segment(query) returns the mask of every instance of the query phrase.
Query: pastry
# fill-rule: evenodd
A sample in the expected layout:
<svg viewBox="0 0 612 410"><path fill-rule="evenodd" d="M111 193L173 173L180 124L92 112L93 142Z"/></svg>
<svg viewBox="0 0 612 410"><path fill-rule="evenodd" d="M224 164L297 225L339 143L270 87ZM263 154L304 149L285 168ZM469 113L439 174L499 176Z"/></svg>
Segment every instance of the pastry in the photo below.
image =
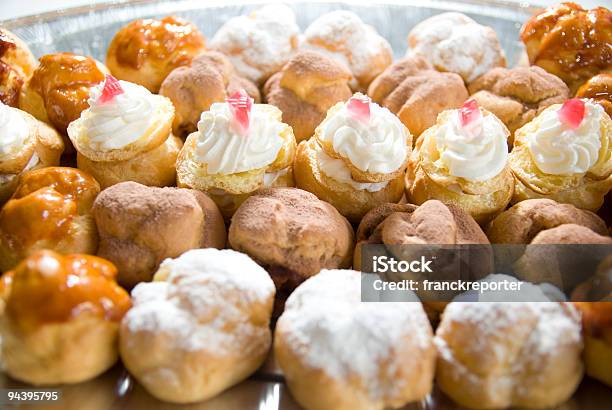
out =
<svg viewBox="0 0 612 410"><path fill-rule="evenodd" d="M63 255L46 249L33 254L16 266L15 270L5 273L2 280L5 308L0 318L0 327L3 368L12 378L38 386L78 383L98 376L114 365L118 357L118 343L119 323L131 304L129 295L115 281L116 269L109 261L93 256L77 254Z"/></svg>
<svg viewBox="0 0 612 410"><path fill-rule="evenodd" d="M98 242L96 227L90 211L93 202L100 189L99 184L90 176L83 172L73 168L49 167L26 172L20 177L18 186L13 196L0 211L0 271L5 272L13 267L21 260L40 249L48 249L63 253L78 253L95 254Z"/></svg>
<svg viewBox="0 0 612 410"><path fill-rule="evenodd" d="M482 108L473 100L468 100L460 109L443 111L438 117L437 123L426 131L418 138L411 156L406 175L406 193L408 202L419 205L430 199L437 199L447 204L453 204L470 214L478 223L483 224L505 209L512 196L514 181L508 162L507 140L509 132L505 125L493 114Z"/></svg>
<svg viewBox="0 0 612 410"><path fill-rule="evenodd" d="M296 22L295 14L288 6L280 4L271 4L255 10L249 14L230 18L217 32L210 42L211 48L218 50L228 57L239 75L259 84L263 84L269 76L280 70L296 51L299 45L300 30Z"/></svg>
<svg viewBox="0 0 612 410"><path fill-rule="evenodd" d="M575 97L582 98L589 98L603 106L607 114L612 118L612 73L603 73L593 77L579 88Z"/></svg>
<svg viewBox="0 0 612 410"><path fill-rule="evenodd" d="M36 119L29 114L16 108L5 105L0 101L0 206L6 202L13 193L17 186L20 174L32 169L43 168L49 166L58 165L64 146L62 138L52 127Z"/></svg>
<svg viewBox="0 0 612 410"><path fill-rule="evenodd" d="M571 99L564 103L550 106L533 120L516 131L513 149L508 160L516 181L512 203L532 198L548 198L560 202L572 204L582 209L597 210L602 206L605 196L612 187L612 122L601 105L596 104L591 100Z"/></svg>
<svg viewBox="0 0 612 410"><path fill-rule="evenodd" d="M291 127L281 121L281 112L276 107L265 104L255 104L245 91L241 90L228 98L225 103L213 103L208 111L202 112L197 131L189 135L177 161L177 178L178 186L196 189L207 192L220 208L225 217L229 218L246 197L261 187L280 186L293 186L293 171L292 166L295 153L295 140Z"/></svg>
<svg viewBox="0 0 612 410"><path fill-rule="evenodd" d="M583 376L583 365L580 357L583 345L579 313L570 303L530 303L526 302L504 303L476 303L452 302L446 308L436 332L435 341L438 353L436 372L436 381L441 390L459 405L475 409L534 408L552 408L565 402L575 391Z"/></svg>
<svg viewBox="0 0 612 410"><path fill-rule="evenodd" d="M20 91L24 83L32 74L37 64L37 62L27 45L20 39L11 32L3 28L0 28L0 103L15 107L18 107L18 103Z"/></svg>
<svg viewBox="0 0 612 410"><path fill-rule="evenodd" d="M170 99L175 107L175 116L173 126L173 133L178 136L183 137L197 130L197 123L203 111L208 111L212 103L225 101L228 96L241 89L245 89L257 104L260 100L259 90L255 84L237 74L228 58L216 51L205 51L194 58L189 65L176 67L165 79L161 85L160 94Z"/></svg>
<svg viewBox="0 0 612 410"><path fill-rule="evenodd" d="M274 310L282 312L282 304L288 295L304 280L316 274L323 269L346 268L351 266L353 246L353 229L347 220L331 205L318 199L314 194L295 188L268 188L256 192L241 205L233 216L229 229L228 240L229 246L233 249L247 254L267 270L275 283L277 291L278 308Z"/></svg>
<svg viewBox="0 0 612 410"><path fill-rule="evenodd" d="M399 408L410 402L423 400L432 390L435 362L435 351L431 327L420 303L361 303L361 273L349 270L324 270L299 286L287 300L286 307L276 326L274 344L274 352L292 395L301 406L308 409L330 409L345 410Z"/></svg>
<svg viewBox="0 0 612 410"><path fill-rule="evenodd" d="M459 108L468 99L468 93L462 78L457 74L436 71L432 65L425 58L418 56L410 56L390 66L369 85L368 94L374 101L396 114L412 134L417 137L424 131L435 124L438 114L447 109Z"/></svg>
<svg viewBox="0 0 612 410"><path fill-rule="evenodd" d="M176 259L166 259L161 265L154 282L138 284L132 291L133 306L123 319L120 329L120 352L122 361L128 370L149 393L161 400L178 403L190 403L208 399L247 378L263 363L271 344L271 332L269 326L274 295L274 284L266 272L246 255L230 250L209 249L190 250Z"/></svg>
<svg viewBox="0 0 612 410"><path fill-rule="evenodd" d="M32 75L22 88L19 100L19 108L31 114L38 119L54 126L60 133L65 134L68 126L71 122L79 118L81 112L88 107L87 103L91 88L104 81L108 69L92 58L69 53L58 53L45 55L39 59L40 64L34 71ZM70 142L66 139L67 147Z"/></svg>
<svg viewBox="0 0 612 410"><path fill-rule="evenodd" d="M301 51L291 58L282 70L270 77L266 83L263 91L266 102L279 108L283 114L283 121L292 127L297 141L305 140L313 136L315 128L320 124L329 108L339 102L348 100L352 94L349 84L352 75L339 63L325 55L310 51Z"/></svg>
<svg viewBox="0 0 612 410"><path fill-rule="evenodd" d="M511 134L509 141L511 146L515 131L533 119L550 105L562 103L570 97L569 89L562 80L537 66L517 67L510 69L500 67L494 68L483 75L469 85L469 89L472 99L476 100L480 106L496 115L508 128Z"/></svg>
<svg viewBox="0 0 612 410"><path fill-rule="evenodd" d="M165 97L152 94L144 87L125 81L119 81L109 75L104 82L90 90L89 107L81 113L80 117L68 126L68 135L77 151L77 163L78 167L94 176L103 188L125 181L135 181L146 185L157 186L173 185L176 177L175 162L183 142L179 138L172 135L171 130L174 114L174 108L170 100Z"/></svg>
<svg viewBox="0 0 612 410"><path fill-rule="evenodd" d="M224 248L226 240L226 232L222 216L213 201L201 192L189 189L148 187L134 182L123 182L102 191L95 200L92 209L100 237L98 255L114 263L119 270L118 281L121 285L130 288L143 281L150 281L154 273L164 259L178 257L189 249L209 247Z"/></svg>
<svg viewBox="0 0 612 410"><path fill-rule="evenodd" d="M429 18L416 25L410 32L408 36L409 49L407 55L414 55L426 58L438 71L457 73L468 84L494 67L504 67L506 63L505 56L495 31L490 27L482 25L465 15L457 12L447 12Z"/></svg>
<svg viewBox="0 0 612 410"><path fill-rule="evenodd" d="M350 85L354 91L365 91L374 78L384 71L392 62L393 54L389 43L381 36L377 32L374 27L364 23L356 14L346 10L337 10L324 14L313 21L304 33L303 49L317 51L333 58L344 65L352 74Z"/></svg>
<svg viewBox="0 0 612 410"><path fill-rule="evenodd" d="M612 58L610 48L612 41L612 13L609 9L602 7L586 10L577 4L567 2L551 6L534 16L523 25L520 36L525 46L529 59L530 64L537 65L562 79L569 87L572 92L576 91L579 87L593 76L603 72L612 72Z"/></svg>
<svg viewBox="0 0 612 410"><path fill-rule="evenodd" d="M398 118L387 109L371 102L367 96L357 93L347 102L338 103L329 110L325 119L315 130L315 134L310 140L302 141L298 147L294 169L297 187L312 192L321 199L334 205L340 213L356 224L366 212L378 205L389 202L397 203L402 196L403 175L412 144L412 136Z"/></svg>
<svg viewBox="0 0 612 410"><path fill-rule="evenodd" d="M157 93L162 83L168 74L177 67L189 64L193 58L205 50L205 41L204 37L193 24L181 18L174 16L169 16L161 19L141 19L133 21L120 29L112 39L106 54L106 64L115 78L138 84L143 86L153 93Z"/></svg>

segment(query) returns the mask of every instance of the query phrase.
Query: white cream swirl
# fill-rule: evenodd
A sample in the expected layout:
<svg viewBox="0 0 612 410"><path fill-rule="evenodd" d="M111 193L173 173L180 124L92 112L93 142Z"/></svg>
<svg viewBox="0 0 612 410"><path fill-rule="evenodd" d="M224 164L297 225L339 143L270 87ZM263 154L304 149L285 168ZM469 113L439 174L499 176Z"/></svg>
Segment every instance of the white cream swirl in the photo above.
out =
<svg viewBox="0 0 612 410"><path fill-rule="evenodd" d="M88 102L90 107L82 113L83 124L88 140L89 145L94 149L100 151L107 151L124 148L143 137L154 121L154 112L156 105L153 95L145 88L139 85L124 81L118 81L125 92L108 101L103 102L99 101L104 86L104 82L91 89Z"/></svg>
<svg viewBox="0 0 612 410"><path fill-rule="evenodd" d="M250 115L250 123L248 134L244 136L237 134L232 127L232 115L227 103L213 103L209 110L202 113L198 126L198 132L195 159L199 162L207 165L207 173L225 175L248 171L262 168L274 162L283 144L283 140L280 134L286 126L274 117L269 109L263 104L253 104Z"/></svg>
<svg viewBox="0 0 612 410"><path fill-rule="evenodd" d="M319 138L323 141L332 143L334 151L343 157L348 158L355 167L364 172L379 173L390 173L396 171L404 164L408 152L407 141L408 135L405 128L398 118L387 109L372 102L370 106L370 120L366 123L354 118L350 115L346 103L336 112L327 116L320 126Z"/></svg>
<svg viewBox="0 0 612 410"><path fill-rule="evenodd" d="M585 117L577 129L570 128L559 119L558 114L559 108L546 110L541 114L538 131L527 136L527 146L538 169L547 174L558 175L569 175L586 172L598 161L601 144L601 122L604 111L603 107L585 99Z"/></svg>
<svg viewBox="0 0 612 410"><path fill-rule="evenodd" d="M496 176L505 168L508 158L508 152L507 139L509 132L502 122L493 114L481 116L478 123L468 127L462 127L458 109L450 114L448 121L438 128L435 138L437 149L440 154L440 161L448 170L450 175L473 181L486 181Z"/></svg>
<svg viewBox="0 0 612 410"><path fill-rule="evenodd" d="M29 135L29 128L27 123L17 110L6 105L0 102L0 160L17 154L23 146Z"/></svg>

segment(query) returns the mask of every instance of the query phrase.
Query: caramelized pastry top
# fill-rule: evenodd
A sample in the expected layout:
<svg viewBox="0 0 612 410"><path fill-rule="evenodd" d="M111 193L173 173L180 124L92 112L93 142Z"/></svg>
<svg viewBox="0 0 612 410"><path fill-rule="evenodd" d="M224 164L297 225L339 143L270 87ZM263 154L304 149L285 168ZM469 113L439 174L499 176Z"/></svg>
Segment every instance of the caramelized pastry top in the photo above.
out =
<svg viewBox="0 0 612 410"><path fill-rule="evenodd" d="M31 74L36 64L36 60L25 43L18 38L12 33L7 30L0 28L0 102L17 108L20 91L25 81Z"/></svg>
<svg viewBox="0 0 612 410"><path fill-rule="evenodd" d="M99 257L79 254L62 255L52 251L44 250L36 253L21 262L14 270L5 274L0 284L0 294L6 294L5 314L12 319L24 332L33 331L43 324L66 322L82 314L93 315L104 320L119 322L131 305L129 294L116 283L115 278L117 271L112 263Z"/></svg>
<svg viewBox="0 0 612 410"><path fill-rule="evenodd" d="M598 103L603 106L609 116L612 117L612 74L604 73L593 77L579 89L576 96L580 98L589 98L593 99Z"/></svg>

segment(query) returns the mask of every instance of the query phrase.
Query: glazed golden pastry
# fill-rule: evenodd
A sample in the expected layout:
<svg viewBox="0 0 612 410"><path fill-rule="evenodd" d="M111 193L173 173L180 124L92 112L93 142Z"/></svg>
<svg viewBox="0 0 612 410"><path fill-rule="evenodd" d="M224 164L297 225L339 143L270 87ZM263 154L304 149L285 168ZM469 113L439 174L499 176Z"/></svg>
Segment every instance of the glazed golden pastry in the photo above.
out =
<svg viewBox="0 0 612 410"><path fill-rule="evenodd" d="M515 132L514 148L510 155L509 162L516 181L512 203L532 198L548 198L564 203L569 203L581 208L595 211L601 207L605 196L612 187L612 121L601 106L591 100L571 99L562 104L551 105L534 119Z"/></svg>
<svg viewBox="0 0 612 410"><path fill-rule="evenodd" d="M437 71L424 57L410 56L390 66L369 85L368 94L372 100L385 107L397 115L413 136L417 137L424 131L435 124L438 114L447 109L459 108L468 97L468 92L461 77L454 73L442 73Z"/></svg>
<svg viewBox="0 0 612 410"><path fill-rule="evenodd" d="M422 21L412 28L408 36L408 49L407 56L419 56L425 58L439 71L457 73L462 77L467 85L483 74L495 67L505 67L506 61L504 53L496 33L491 27L482 25L462 13L454 12L446 12L434 16Z"/></svg>
<svg viewBox="0 0 612 410"><path fill-rule="evenodd" d="M0 102L9 106L18 107L19 96L21 88L26 81L32 74L35 68L38 63L28 47L25 43L11 32L3 28L0 28Z"/></svg>
<svg viewBox="0 0 612 410"><path fill-rule="evenodd" d="M122 361L128 370L149 393L160 400L177 403L191 403L211 398L248 377L258 369L267 356L271 343L270 321L274 296L274 284L264 269L243 254L230 250L209 249L190 250L176 259L166 259L161 265L153 283L139 283L132 291L133 305L122 321L120 331L120 352Z"/></svg>
<svg viewBox="0 0 612 410"><path fill-rule="evenodd" d="M115 281L116 269L110 262L94 256L75 254L65 256L49 250L42 250L33 254L23 261L12 271L4 273L1 286L5 297L5 309L0 318L0 333L2 337L2 350L3 368L12 378L38 386L78 383L98 376L114 365L118 357L118 341L119 323L131 304L129 295Z"/></svg>
<svg viewBox="0 0 612 410"><path fill-rule="evenodd" d="M176 68L168 75L161 85L159 93L171 100L175 108L175 117L173 125L173 133L177 136L183 137L197 130L197 123L202 112L209 110L212 103L225 101L228 96L241 89L245 90L253 98L256 103L260 103L260 94L257 86L250 81L236 74L234 69L228 58L216 51L205 51L194 58L189 65Z"/></svg>
<svg viewBox="0 0 612 410"><path fill-rule="evenodd" d="M153 93L157 93L164 79L177 67L189 64L193 58L205 50L205 38L192 23L175 16L170 16L160 19L141 19L133 21L120 29L112 39L106 54L106 64L116 78L138 84L143 86Z"/></svg>
<svg viewBox="0 0 612 410"><path fill-rule="evenodd" d="M123 286L130 288L143 281L150 281L154 273L164 259L177 257L189 249L210 247L223 248L226 242L226 232L224 222L219 210L212 200L199 191L175 188L161 188L149 187L133 182L123 182L102 191L95 201L91 211L95 219L100 239L97 255L113 262L119 271L118 282Z"/></svg>
<svg viewBox="0 0 612 410"><path fill-rule="evenodd" d="M294 166L297 187L313 193L320 199L330 203L352 222L358 223L362 216L371 209L383 203L391 202L396 203L401 199L404 172L412 144L412 136L399 119L387 109L371 102L369 98L358 93L346 102L337 103L328 111L325 119L316 129L312 139L299 143Z"/></svg>
<svg viewBox="0 0 612 410"><path fill-rule="evenodd" d="M579 98L588 98L592 99L599 104L603 106L607 114L612 118L612 73L603 73L593 77L580 87L576 95Z"/></svg>
<svg viewBox="0 0 612 410"><path fill-rule="evenodd" d="M173 185L176 177L175 162L183 142L171 132L174 115L174 107L168 98L152 94L144 87L124 81L119 81L108 75L105 82L91 89L88 108L82 112L80 117L68 126L68 135L77 151L77 167L93 175L103 188L125 181L133 181L152 186L164 186Z"/></svg>
<svg viewBox="0 0 612 410"><path fill-rule="evenodd" d="M273 75L266 83L263 91L266 102L279 108L283 114L283 121L292 127L296 138L297 142L310 138L314 133L315 129L325 117L328 109L339 102L348 100L352 94L349 84L352 75L339 63L325 55L309 51L301 51L291 58L281 71Z"/></svg>
<svg viewBox="0 0 612 410"><path fill-rule="evenodd" d="M392 63L393 55L390 45L383 37L378 34L375 28L363 22L355 13L345 10L337 10L325 14L314 20L304 32L304 41L301 45L302 49L310 50L325 54L344 65L352 74L350 85L353 91L365 92L370 83Z"/></svg>
<svg viewBox="0 0 612 410"><path fill-rule="evenodd" d="M193 188L208 193L219 207L226 218L231 217L240 204L253 192L262 187L281 186L293 186L293 160L295 156L295 139L291 127L281 121L281 112L276 107L265 104L255 104L245 91L241 90L228 98L226 102L212 104L209 111L202 112L197 131L189 135L179 155L177 162L177 182L179 187Z"/></svg>
<svg viewBox="0 0 612 410"><path fill-rule="evenodd" d="M8 200L17 187L19 176L28 170L42 168L49 166L59 165L60 157L64 148L62 137L50 126L36 119L29 114L16 108L10 107L0 102L0 206Z"/></svg>
<svg viewBox="0 0 612 410"><path fill-rule="evenodd" d="M247 15L235 16L226 21L211 40L210 46L228 57L239 75L261 85L273 74L279 71L297 50L300 44L300 30L297 24L295 15L291 8L282 4L271 4L258 8Z"/></svg>
<svg viewBox="0 0 612 410"><path fill-rule="evenodd" d="M438 116L437 123L422 134L417 141L409 162L406 177L406 195L409 203L421 204L430 199L437 199L447 204L455 205L470 214L480 224L486 223L505 208L512 197L514 182L508 163L507 139L509 132L505 125L493 114L482 108L473 100L468 100L461 109L444 111Z"/></svg>
<svg viewBox="0 0 612 410"><path fill-rule="evenodd" d="M349 270L324 270L300 285L288 299L285 310L275 326L274 353L293 397L303 408L315 410L335 409L340 410L381 410L387 408L402 408L408 403L422 400L432 392L435 363L435 350L431 327L418 299L413 294L414 303L361 303L361 273Z"/></svg>
<svg viewBox="0 0 612 410"><path fill-rule="evenodd" d="M88 107L87 102L91 88L103 81L109 70L100 63L90 57L81 56L70 53L59 53L46 55L38 59L40 63L22 89L19 101L19 108L31 114L38 119L54 126L60 133L65 134L68 126L71 122L79 118L82 111ZM64 141L69 144L68 138Z"/></svg>
<svg viewBox="0 0 612 410"><path fill-rule="evenodd" d="M94 254L97 248L98 238L95 223L90 212L93 201L100 190L99 184L90 176L83 172L73 168L49 167L25 172L19 180L19 184L13 196L0 211L0 271L6 271L13 268L18 262L40 249L48 249L63 253L81 253Z"/></svg>
<svg viewBox="0 0 612 410"><path fill-rule="evenodd" d="M510 69L498 67L490 70L469 85L469 90L472 99L476 100L480 106L496 115L508 128L511 134L509 141L511 146L515 131L534 118L550 105L562 103L571 96L569 90L562 80L537 66L517 67Z"/></svg>
<svg viewBox="0 0 612 410"><path fill-rule="evenodd" d="M612 41L612 13L609 9L602 7L586 10L576 3L567 2L551 6L534 16L523 25L520 36L525 46L531 64L540 66L549 72L561 78L569 87L572 93L593 76L603 72L612 72L612 57L610 53L610 45Z"/></svg>

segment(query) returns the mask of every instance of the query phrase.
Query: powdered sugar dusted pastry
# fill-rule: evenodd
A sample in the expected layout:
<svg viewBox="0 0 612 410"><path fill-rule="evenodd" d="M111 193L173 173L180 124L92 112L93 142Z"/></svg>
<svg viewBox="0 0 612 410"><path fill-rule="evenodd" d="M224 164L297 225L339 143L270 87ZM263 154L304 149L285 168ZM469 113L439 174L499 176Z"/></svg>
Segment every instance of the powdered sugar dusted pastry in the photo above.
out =
<svg viewBox="0 0 612 410"><path fill-rule="evenodd" d="M193 24L176 16L169 16L161 19L141 19L133 21L120 29L113 38L109 46L106 57L106 63L113 75L119 79L142 85L152 92L157 93L163 81L170 72L177 67L189 64L192 58L205 50L205 40L203 36Z"/></svg>
<svg viewBox="0 0 612 410"><path fill-rule="evenodd" d="M244 77L256 83L262 83L270 76L281 69L297 49L299 44L299 28L296 23L293 11L287 6L280 4L271 4L255 10L248 15L234 17L228 20L217 32L211 41L211 47L227 55L239 74Z"/></svg>
<svg viewBox="0 0 612 410"><path fill-rule="evenodd" d="M458 73L466 83L470 83L486 72L495 67L502 67L506 65L505 55L495 32L491 27L481 25L464 14L453 12L447 12L429 18L416 25L409 34L408 39L409 48L408 53L426 58L437 70Z"/></svg>
<svg viewBox="0 0 612 410"><path fill-rule="evenodd" d="M175 161L182 144L181 140L171 134L171 129L174 116L174 108L170 100L162 96L152 94L144 87L124 81L119 81L108 75L105 82L91 89L87 109L82 112L80 117L69 125L68 134L78 153L77 160L78 167L88 172L98 180L103 188L121 182L130 180L153 186L173 185L175 178Z"/></svg>
<svg viewBox="0 0 612 410"><path fill-rule="evenodd" d="M278 186L293 186L293 171L292 166L295 153L295 140L291 127L281 121L281 112L276 107L265 104L253 104L253 100L243 90L234 94L224 103L215 103L211 105L210 110L202 113L197 131L189 135L177 161L177 180L179 186L197 189L209 193L227 218L231 216L248 195L261 187Z"/></svg>
<svg viewBox="0 0 612 410"><path fill-rule="evenodd" d="M433 344L431 327L420 303L361 303L361 273L348 270L324 270L299 286L287 301L284 314L278 320L275 333L274 352L292 394L300 405L308 409L336 409L340 410L398 408L410 402L421 400L431 392L435 365L435 349Z"/></svg>
<svg viewBox="0 0 612 410"><path fill-rule="evenodd" d="M154 282L138 284L132 291L133 307L122 320L120 331L120 353L123 362L132 375L157 399L178 403L188 403L208 399L248 377L262 364L271 345L271 332L269 326L274 295L274 284L266 272L246 255L229 250L199 249L188 251L178 258L165 260L161 265Z"/></svg>
<svg viewBox="0 0 612 410"><path fill-rule="evenodd" d="M345 10L336 10L323 15L314 20L304 32L303 48L323 53L342 63L353 75L350 85L354 91L365 91L373 79L382 72L392 63L392 51L388 42L375 31L374 27L364 23L356 14Z"/></svg>
<svg viewBox="0 0 612 410"><path fill-rule="evenodd" d="M512 171L516 178L515 192L512 201L516 202L531 198L548 198L564 203L569 203L583 209L596 210L600 208L606 195L612 187L612 121L601 105L595 103L591 100L572 99L564 103L550 106L532 121L516 131L514 147L509 160Z"/></svg>
<svg viewBox="0 0 612 410"><path fill-rule="evenodd" d="M425 131L416 142L415 148L411 156L406 177L406 195L410 203L421 204L430 199L437 199L445 203L456 205L473 216L480 223L485 223L498 213L505 209L512 196L514 181L508 163L508 155L507 140L509 132L504 124L494 115L482 108L473 100L468 100L461 109L445 111L438 116L437 124Z"/></svg>
<svg viewBox="0 0 612 410"><path fill-rule="evenodd" d="M569 303L533 303L524 302L506 303L476 303L454 302L447 306L437 329L435 340L438 352L436 379L442 391L460 405L477 409L499 409L512 407L551 408L566 401L575 391L583 376L581 324L579 312Z"/></svg>
<svg viewBox="0 0 612 410"><path fill-rule="evenodd" d="M20 39L10 31L0 27L0 102L14 107L18 107L18 103L20 91L24 83L32 74L37 62L27 45Z"/></svg>

